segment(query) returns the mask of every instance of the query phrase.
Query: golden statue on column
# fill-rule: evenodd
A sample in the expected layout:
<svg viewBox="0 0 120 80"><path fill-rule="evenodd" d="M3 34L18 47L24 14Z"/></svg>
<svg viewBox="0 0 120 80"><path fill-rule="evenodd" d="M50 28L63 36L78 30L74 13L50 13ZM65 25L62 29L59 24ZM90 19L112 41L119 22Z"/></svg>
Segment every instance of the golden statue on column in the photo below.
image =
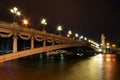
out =
<svg viewBox="0 0 120 80"><path fill-rule="evenodd" d="M107 52L106 51L105 39L105 37L103 33L101 36L101 41L103 53Z"/></svg>

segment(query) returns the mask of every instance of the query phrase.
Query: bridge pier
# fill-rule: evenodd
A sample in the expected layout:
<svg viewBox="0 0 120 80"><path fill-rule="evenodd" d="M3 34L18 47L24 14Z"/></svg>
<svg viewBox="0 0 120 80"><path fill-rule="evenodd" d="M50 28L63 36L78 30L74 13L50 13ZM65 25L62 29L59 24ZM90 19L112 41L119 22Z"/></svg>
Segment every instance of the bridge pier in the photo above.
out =
<svg viewBox="0 0 120 80"><path fill-rule="evenodd" d="M13 53L17 52L17 42L18 36L17 38L17 33L14 33L13 38Z"/></svg>
<svg viewBox="0 0 120 80"><path fill-rule="evenodd" d="M44 38L43 45L44 48L46 45L46 38Z"/></svg>
<svg viewBox="0 0 120 80"><path fill-rule="evenodd" d="M34 47L34 39L32 35L31 40L31 49L35 48Z"/></svg>

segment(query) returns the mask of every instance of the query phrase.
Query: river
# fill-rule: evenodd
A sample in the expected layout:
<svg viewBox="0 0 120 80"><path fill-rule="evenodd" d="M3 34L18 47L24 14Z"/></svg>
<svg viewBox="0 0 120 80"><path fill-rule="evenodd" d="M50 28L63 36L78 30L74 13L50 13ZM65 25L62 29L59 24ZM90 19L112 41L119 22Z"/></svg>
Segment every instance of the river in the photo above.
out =
<svg viewBox="0 0 120 80"><path fill-rule="evenodd" d="M88 57L82 57L75 59L68 58L68 59L63 58L58 60L53 57L52 56L49 60L45 60L37 58L31 58L33 59L28 58L24 58L16 60L4 62L5 63L0 63L0 80L120 80L120 55L118 54L99 54L94 56Z"/></svg>

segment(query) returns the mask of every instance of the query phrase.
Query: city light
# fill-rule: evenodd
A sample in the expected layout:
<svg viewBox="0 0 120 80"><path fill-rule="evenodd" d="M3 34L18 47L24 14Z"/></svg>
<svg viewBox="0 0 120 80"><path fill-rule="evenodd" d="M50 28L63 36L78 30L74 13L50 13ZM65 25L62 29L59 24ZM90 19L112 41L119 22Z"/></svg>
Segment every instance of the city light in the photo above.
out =
<svg viewBox="0 0 120 80"><path fill-rule="evenodd" d="M78 40L78 36L79 36L77 32L75 35L76 40Z"/></svg>
<svg viewBox="0 0 120 80"><path fill-rule="evenodd" d="M69 29L68 34L70 34L71 36L72 33L71 29L70 31Z"/></svg>
<svg viewBox="0 0 120 80"><path fill-rule="evenodd" d="M106 43L106 48L110 48L110 43Z"/></svg>
<svg viewBox="0 0 120 80"><path fill-rule="evenodd" d="M116 48L116 45L114 44L112 44L112 48Z"/></svg>
<svg viewBox="0 0 120 80"><path fill-rule="evenodd" d="M79 36L77 32L75 35L76 38Z"/></svg>
<svg viewBox="0 0 120 80"><path fill-rule="evenodd" d="M83 36L80 36L80 39L83 39Z"/></svg>
<svg viewBox="0 0 120 80"><path fill-rule="evenodd" d="M41 24L46 25L47 25L46 19L44 17L41 21Z"/></svg>
<svg viewBox="0 0 120 80"><path fill-rule="evenodd" d="M15 21L15 17L18 16L22 15L21 14L21 13L18 9L17 7L12 7L14 8L10 9L10 11L13 15L14 13L14 18L13 23Z"/></svg>
<svg viewBox="0 0 120 80"><path fill-rule="evenodd" d="M59 35L61 35L62 28L63 27L59 25L57 28L58 32L59 30Z"/></svg>
<svg viewBox="0 0 120 80"><path fill-rule="evenodd" d="M87 39L85 36L84 40L86 41Z"/></svg>
<svg viewBox="0 0 120 80"><path fill-rule="evenodd" d="M23 19L22 22L23 25L27 26L29 24L29 20L27 19Z"/></svg>
<svg viewBox="0 0 120 80"><path fill-rule="evenodd" d="M41 21L41 23L43 27L43 31L45 31L45 27L47 24L47 22L45 18L44 17Z"/></svg>
<svg viewBox="0 0 120 80"><path fill-rule="evenodd" d="M72 33L72 31L70 29L67 34L67 37L70 37Z"/></svg>

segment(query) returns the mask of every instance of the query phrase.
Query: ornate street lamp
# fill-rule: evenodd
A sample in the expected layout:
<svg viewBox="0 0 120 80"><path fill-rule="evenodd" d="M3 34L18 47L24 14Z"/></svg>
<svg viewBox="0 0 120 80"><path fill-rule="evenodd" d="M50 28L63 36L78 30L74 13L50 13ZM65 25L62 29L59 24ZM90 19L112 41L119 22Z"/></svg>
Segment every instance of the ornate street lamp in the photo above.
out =
<svg viewBox="0 0 120 80"><path fill-rule="evenodd" d="M14 14L13 24L15 21L16 16L20 16L21 14L21 13L18 9L17 7L12 7L14 8L10 9L10 11L13 15Z"/></svg>
<svg viewBox="0 0 120 80"><path fill-rule="evenodd" d="M45 27L47 24L47 22L45 18L44 17L41 21L41 23L43 27L43 31L45 31Z"/></svg>
<svg viewBox="0 0 120 80"><path fill-rule="evenodd" d="M58 32L59 30L59 34L61 37L62 26L59 25L57 28Z"/></svg>

